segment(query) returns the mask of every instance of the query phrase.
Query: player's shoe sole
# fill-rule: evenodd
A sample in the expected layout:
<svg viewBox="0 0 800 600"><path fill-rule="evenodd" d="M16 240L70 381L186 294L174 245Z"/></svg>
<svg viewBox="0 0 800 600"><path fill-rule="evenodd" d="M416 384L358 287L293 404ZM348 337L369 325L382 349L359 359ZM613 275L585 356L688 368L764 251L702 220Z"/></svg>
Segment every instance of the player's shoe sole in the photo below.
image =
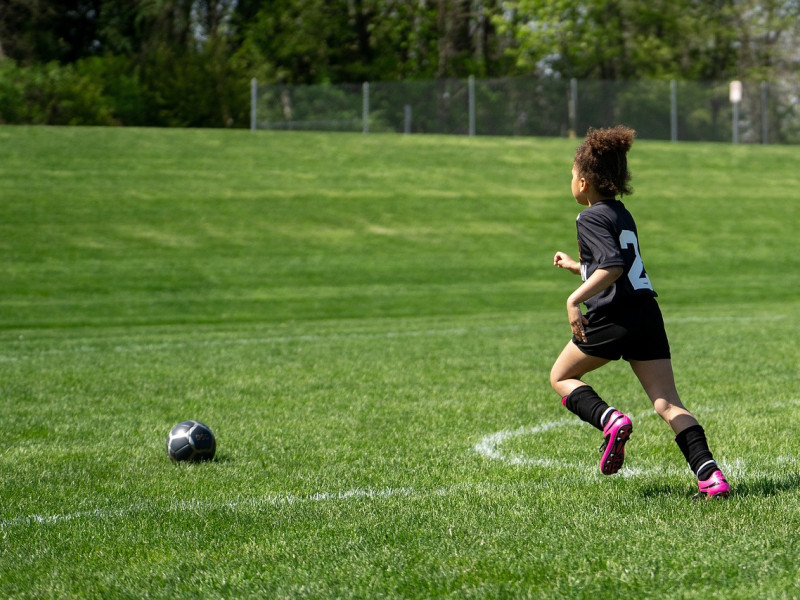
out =
<svg viewBox="0 0 800 600"><path fill-rule="evenodd" d="M632 424L630 418L626 415L618 411L614 411L609 418L603 430L604 438L604 442L600 448L601 453L600 468L601 473L605 475L611 475L617 473L624 463L624 453L625 445L629 438L632 432Z"/></svg>
<svg viewBox="0 0 800 600"><path fill-rule="evenodd" d="M698 481L699 492L693 498L700 499L727 498L732 490L724 475L720 470L715 470L708 479L702 481Z"/></svg>

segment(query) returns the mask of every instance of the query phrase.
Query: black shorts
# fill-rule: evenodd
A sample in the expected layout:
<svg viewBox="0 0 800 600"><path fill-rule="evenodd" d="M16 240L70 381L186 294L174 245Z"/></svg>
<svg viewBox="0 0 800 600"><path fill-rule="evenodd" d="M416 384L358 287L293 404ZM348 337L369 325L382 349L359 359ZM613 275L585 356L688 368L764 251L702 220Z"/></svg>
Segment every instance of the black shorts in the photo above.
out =
<svg viewBox="0 0 800 600"><path fill-rule="evenodd" d="M671 358L670 349L662 315L655 298L646 298L617 307L609 307L587 314L588 323L585 327L587 342L582 342L573 336L573 341L586 355L612 360L619 359L641 361Z"/></svg>

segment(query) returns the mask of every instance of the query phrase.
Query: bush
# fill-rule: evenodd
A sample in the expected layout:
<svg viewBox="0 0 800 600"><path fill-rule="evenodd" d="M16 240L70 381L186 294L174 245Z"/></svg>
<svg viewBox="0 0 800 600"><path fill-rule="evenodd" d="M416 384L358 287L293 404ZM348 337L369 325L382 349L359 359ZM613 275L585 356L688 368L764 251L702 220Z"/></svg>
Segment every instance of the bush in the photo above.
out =
<svg viewBox="0 0 800 600"><path fill-rule="evenodd" d="M13 61L3 60L0 64L0 122L10 124L85 125L112 125L118 122L114 116L110 99L104 95L102 82L93 78L88 74L82 73L75 65L60 65L55 62L27 67L18 66Z"/></svg>

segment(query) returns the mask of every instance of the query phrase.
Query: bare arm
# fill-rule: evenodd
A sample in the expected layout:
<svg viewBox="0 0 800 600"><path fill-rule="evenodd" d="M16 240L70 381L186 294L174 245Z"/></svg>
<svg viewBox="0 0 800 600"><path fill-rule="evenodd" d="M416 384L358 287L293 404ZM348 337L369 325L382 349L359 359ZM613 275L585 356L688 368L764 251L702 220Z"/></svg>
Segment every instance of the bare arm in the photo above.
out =
<svg viewBox="0 0 800 600"><path fill-rule="evenodd" d="M580 304L585 301L601 292L612 284L619 278L623 271L622 267L616 266L605 269L596 269L590 277L585 281L571 294L567 300L567 311L572 331L576 338L582 341L586 341L584 326L588 322L581 312Z"/></svg>
<svg viewBox="0 0 800 600"><path fill-rule="evenodd" d="M555 253L553 265L567 270L577 275L580 271L580 263L571 258L569 255L560 251Z"/></svg>

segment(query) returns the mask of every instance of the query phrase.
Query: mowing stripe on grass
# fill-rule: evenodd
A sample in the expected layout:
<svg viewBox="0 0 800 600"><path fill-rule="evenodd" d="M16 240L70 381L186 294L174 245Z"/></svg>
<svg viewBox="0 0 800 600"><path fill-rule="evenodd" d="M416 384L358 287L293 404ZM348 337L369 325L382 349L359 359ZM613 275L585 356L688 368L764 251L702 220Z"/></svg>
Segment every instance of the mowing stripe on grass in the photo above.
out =
<svg viewBox="0 0 800 600"><path fill-rule="evenodd" d="M463 336L478 333L485 333L503 331L519 331L526 328L518 324L497 326L484 326L472 328L461 328L374 332L315 334L305 334L261 337L220 339L216 340L204 339L189 341L181 340L146 343L117 344L111 347L96 345L83 344L71 347L53 348L20 355L0 355L0 362L13 362L47 356L107 352L123 353L154 352L163 350L172 351L177 349L249 346L312 342L339 342L343 340L358 340L448 336Z"/></svg>
<svg viewBox="0 0 800 600"><path fill-rule="evenodd" d="M172 351L178 349L246 346L314 342L338 342L344 340L358 340L448 336L455 336L506 331L522 331L533 326L516 323L507 325L493 325L439 329L416 329L404 331L362 332L340 333L340 332L254 337L247 338L180 340L145 343L116 344L110 347L101 345L82 344L76 346L60 348L51 348L26 354L11 355L7 354L0 355L0 362L14 362L46 356L106 352L124 353L153 352L164 350ZM761 322L785 320L787 315L765 315L752 316L690 316L664 318L667 323L716 322Z"/></svg>

